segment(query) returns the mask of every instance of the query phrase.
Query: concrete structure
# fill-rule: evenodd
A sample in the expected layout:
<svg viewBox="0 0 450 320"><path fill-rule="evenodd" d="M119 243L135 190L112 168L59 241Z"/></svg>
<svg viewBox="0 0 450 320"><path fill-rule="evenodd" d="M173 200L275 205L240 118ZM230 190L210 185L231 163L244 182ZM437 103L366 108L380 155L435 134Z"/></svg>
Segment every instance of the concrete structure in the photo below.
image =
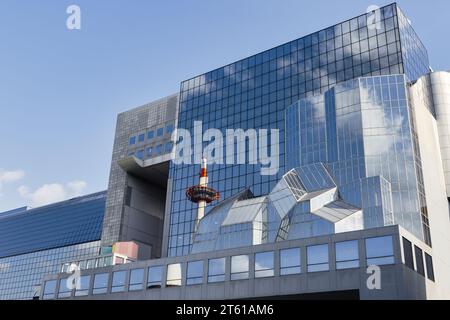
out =
<svg viewBox="0 0 450 320"><path fill-rule="evenodd" d="M102 247L109 247L119 241L136 241L140 246L139 259L162 257L162 244L167 190L171 190L168 181L168 171L173 147L171 137L177 123L178 107L178 95L175 94L118 115L108 191L102 238Z"/></svg>

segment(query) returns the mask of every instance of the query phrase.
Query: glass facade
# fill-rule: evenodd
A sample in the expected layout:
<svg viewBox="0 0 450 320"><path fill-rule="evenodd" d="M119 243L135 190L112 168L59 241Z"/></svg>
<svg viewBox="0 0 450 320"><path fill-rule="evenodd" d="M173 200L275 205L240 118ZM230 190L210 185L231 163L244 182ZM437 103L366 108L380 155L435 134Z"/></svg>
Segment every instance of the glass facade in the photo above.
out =
<svg viewBox="0 0 450 320"><path fill-rule="evenodd" d="M216 128L220 130L229 129L279 129L280 137L280 169L276 175L264 176L260 174L261 164L237 165L212 164L208 167L210 186L221 192L223 198L227 198L247 187L257 196L268 194L286 171L283 161L285 154L285 108L302 98L308 98L322 93L341 82L363 76L371 76L406 73L410 80L425 72L423 66L429 64L424 50L407 50L402 46L401 39L418 44L417 36L404 25L400 35L399 16L395 3L381 9L381 28L368 28L366 14L223 67L182 82L180 92L180 105L178 128L184 128L193 132L194 121L202 121L203 129ZM188 186L197 184L199 168L199 164L176 165L171 162L170 177L174 180L172 198L168 255L175 256L188 254L192 245L194 225L196 214L196 205L186 201L185 192ZM326 147L323 140L314 140L313 158L319 158L324 154ZM404 60L407 52L407 58L419 61L404 68ZM311 130L320 130L320 126L325 124L324 120ZM359 170L361 166L356 165L354 170ZM208 206L205 213L213 207Z"/></svg>
<svg viewBox="0 0 450 320"><path fill-rule="evenodd" d="M394 224L400 225L427 243L431 244L420 154L412 109L408 101L405 75L390 75L388 76L364 77L342 83L327 91L322 95L304 99L287 108L286 114L287 150L286 164L289 168L322 162L326 164L334 178L344 200L355 206L363 209L365 229Z"/></svg>
<svg viewBox="0 0 450 320"><path fill-rule="evenodd" d="M31 299L39 291L38 287L45 275L60 272L62 264L68 261L75 261L99 255L100 249L100 241L106 194L102 192L35 209L28 210L21 213L0 218L0 300L7 299Z"/></svg>

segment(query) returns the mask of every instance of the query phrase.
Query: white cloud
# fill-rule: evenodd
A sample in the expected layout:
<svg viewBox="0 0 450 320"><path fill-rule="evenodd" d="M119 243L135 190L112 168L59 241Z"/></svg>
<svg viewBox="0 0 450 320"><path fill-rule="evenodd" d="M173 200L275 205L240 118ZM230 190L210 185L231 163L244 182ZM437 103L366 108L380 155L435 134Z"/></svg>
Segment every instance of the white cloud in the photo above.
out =
<svg viewBox="0 0 450 320"><path fill-rule="evenodd" d="M3 184L15 182L20 180L25 176L25 172L22 170L18 170L8 171L1 169L0 170L0 189L1 189Z"/></svg>
<svg viewBox="0 0 450 320"><path fill-rule="evenodd" d="M77 180L70 182L65 185L58 183L45 184L34 191L30 191L28 187L24 186L20 186L17 190L22 198L28 201L28 205L32 207L38 207L56 202L62 201L68 199L82 195L83 190L88 186L86 182Z"/></svg>

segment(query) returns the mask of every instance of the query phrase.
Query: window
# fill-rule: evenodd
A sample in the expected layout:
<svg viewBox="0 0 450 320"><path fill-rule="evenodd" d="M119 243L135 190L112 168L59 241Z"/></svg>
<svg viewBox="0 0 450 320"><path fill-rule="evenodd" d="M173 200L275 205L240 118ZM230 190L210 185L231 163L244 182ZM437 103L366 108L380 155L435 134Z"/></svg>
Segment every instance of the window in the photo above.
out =
<svg viewBox="0 0 450 320"><path fill-rule="evenodd" d="M144 142L145 138L145 134L140 134L138 137L138 141L140 142Z"/></svg>
<svg viewBox="0 0 450 320"><path fill-rule="evenodd" d="M53 299L55 298L56 287L57 281L55 280L49 280L51 281L46 281L44 287L44 291L43 298L44 300Z"/></svg>
<svg viewBox="0 0 450 320"><path fill-rule="evenodd" d="M359 268L359 260L358 241L356 240L352 241L340 242L335 244L336 256L336 269L341 270L339 269L344 269Z"/></svg>
<svg viewBox="0 0 450 320"><path fill-rule="evenodd" d="M141 269L132 269L130 273L129 290L130 291L142 290L143 288L144 269L140 268Z"/></svg>
<svg viewBox="0 0 450 320"><path fill-rule="evenodd" d="M280 250L280 275L285 275L296 274L301 273L301 263L300 248L292 248L294 249L290 249Z"/></svg>
<svg viewBox="0 0 450 320"><path fill-rule="evenodd" d="M164 128L158 128L157 131L157 136L159 137L163 136L164 132Z"/></svg>
<svg viewBox="0 0 450 320"><path fill-rule="evenodd" d="M139 159L143 159L144 157L144 150L140 150L136 152L136 157Z"/></svg>
<svg viewBox="0 0 450 320"><path fill-rule="evenodd" d="M68 286L68 281L67 283L68 278L64 278L66 279L60 279L60 283L58 295L58 298L67 298L71 296L72 289L69 289Z"/></svg>
<svg viewBox="0 0 450 320"><path fill-rule="evenodd" d="M168 125L167 125L166 129L166 133L168 134L172 134L172 133L174 130L174 125L172 124Z"/></svg>
<svg viewBox="0 0 450 320"><path fill-rule="evenodd" d="M203 261L195 261L193 262L188 262L187 267L187 280L186 285L201 284L203 281Z"/></svg>
<svg viewBox="0 0 450 320"><path fill-rule="evenodd" d="M173 142L167 142L165 145L165 152L171 152L173 148Z"/></svg>
<svg viewBox="0 0 450 320"><path fill-rule="evenodd" d="M425 253L425 260L427 272L427 278L432 281L435 281L433 266L433 263L432 258L429 254Z"/></svg>
<svg viewBox="0 0 450 320"><path fill-rule="evenodd" d="M87 269L92 269L96 267L96 261L95 259L91 259L87 261Z"/></svg>
<svg viewBox="0 0 450 320"><path fill-rule="evenodd" d="M273 276L274 274L274 252L265 252L261 253L256 253L255 256L255 278L268 277Z"/></svg>
<svg viewBox="0 0 450 320"><path fill-rule="evenodd" d="M148 271L147 288L159 288L163 285L162 284L163 266L153 266L155 267L150 267L149 266Z"/></svg>
<svg viewBox="0 0 450 320"><path fill-rule="evenodd" d="M210 259L208 263L208 282L212 283L215 282L220 282L225 280L225 258L219 258L217 259Z"/></svg>
<svg viewBox="0 0 450 320"><path fill-rule="evenodd" d="M416 246L414 246L414 254L416 257L416 262L417 272L423 276L425 277L425 268L423 264L423 254L422 249Z"/></svg>
<svg viewBox="0 0 450 320"><path fill-rule="evenodd" d="M79 282L80 287L78 288L76 288L75 295L76 296L87 296L89 292L90 281L91 277L90 275L80 276L80 284Z"/></svg>
<svg viewBox="0 0 450 320"><path fill-rule="evenodd" d="M249 256L247 255L240 255L238 256L232 256L231 259L231 280L235 280L248 279L249 277Z"/></svg>
<svg viewBox="0 0 450 320"><path fill-rule="evenodd" d="M167 278L166 285L169 286L181 286L182 284L182 279L181 264L177 263L179 264L171 264L167 266Z"/></svg>
<svg viewBox="0 0 450 320"><path fill-rule="evenodd" d="M402 240L403 244L404 262L407 267L413 270L414 270L414 265L412 247L412 243L408 240L403 237Z"/></svg>
<svg viewBox="0 0 450 320"><path fill-rule="evenodd" d="M134 136L132 137L130 137L129 141L129 145L133 145L136 144L136 137Z"/></svg>
<svg viewBox="0 0 450 320"><path fill-rule="evenodd" d="M162 147L164 147L160 144L161 145L157 145L156 148L156 155L160 155L162 152Z"/></svg>
<svg viewBox="0 0 450 320"><path fill-rule="evenodd" d="M330 270L329 269L328 245L328 244L323 244L325 245L321 245L311 246L307 247L307 272L317 272Z"/></svg>
<svg viewBox="0 0 450 320"><path fill-rule="evenodd" d="M147 134L147 139L150 140L154 138L154 131L149 131Z"/></svg>
<svg viewBox="0 0 450 320"><path fill-rule="evenodd" d="M100 274L96 274L94 277L93 295L98 294L102 294L107 293L108 282L109 278L109 274L107 273L104 273Z"/></svg>
<svg viewBox="0 0 450 320"><path fill-rule="evenodd" d="M386 237L369 238L365 240L366 254L366 259L367 265L385 265L394 264L393 247L393 243L392 236L384 236Z"/></svg>
<svg viewBox="0 0 450 320"><path fill-rule="evenodd" d="M113 293L119 292L123 292L125 289L125 285L126 271L115 271L117 272L113 272L112 284L111 291Z"/></svg>
<svg viewBox="0 0 450 320"><path fill-rule="evenodd" d="M151 156L152 154L152 147L148 147L147 146L146 151L147 156Z"/></svg>

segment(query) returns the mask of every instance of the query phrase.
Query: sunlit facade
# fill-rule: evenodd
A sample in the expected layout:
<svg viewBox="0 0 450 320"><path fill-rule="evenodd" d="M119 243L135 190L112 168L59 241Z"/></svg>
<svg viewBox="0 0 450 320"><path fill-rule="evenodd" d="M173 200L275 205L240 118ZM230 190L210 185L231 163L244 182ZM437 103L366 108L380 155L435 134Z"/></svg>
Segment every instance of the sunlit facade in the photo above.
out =
<svg viewBox="0 0 450 320"><path fill-rule="evenodd" d="M260 174L260 165L213 165L209 167L211 187L220 191L224 198L232 196L243 189L249 187L255 196L267 195L289 169L284 164L286 146L285 113L286 108L302 99L319 96L331 88L345 81L364 76L374 76L396 74L404 74L410 82L429 72L429 65L427 51L397 5L393 4L382 8L380 12L380 21L375 25L367 25L374 18L371 12L282 45L182 82L180 92L180 105L178 127L193 130L194 121L202 121L204 128L217 128L222 131L227 128L258 129L280 129L280 169L276 175L264 176ZM174 182L170 220L170 230L168 248L168 256L176 256L188 254L192 246L196 206L185 201L184 191L187 187L196 184L198 165L171 165L170 176ZM319 143L314 153L323 152Z"/></svg>
<svg viewBox="0 0 450 320"><path fill-rule="evenodd" d="M118 118L101 235L89 240L91 256L74 255L65 260L60 271L49 270L41 284L40 299L249 299L253 298L340 299L450 299L450 190L450 128L450 72L430 72L427 52L408 20L395 3L376 11L365 14L182 82L180 92L119 114ZM225 164L198 159L191 164L175 162L182 130L195 134L195 124L201 122L203 130L214 129L223 134L227 129L258 130L276 129L279 133L279 170L269 175L261 174L264 164ZM366 285L367 271L373 265L380 267L382 290L373 290ZM210 187L214 194L201 209L192 188ZM69 267L74 264L81 268L80 287L71 288ZM210 141L199 142L194 138L190 144L193 150L202 150ZM120 263L104 263L115 261L119 246L126 253ZM250 142L236 155L250 158Z"/></svg>

